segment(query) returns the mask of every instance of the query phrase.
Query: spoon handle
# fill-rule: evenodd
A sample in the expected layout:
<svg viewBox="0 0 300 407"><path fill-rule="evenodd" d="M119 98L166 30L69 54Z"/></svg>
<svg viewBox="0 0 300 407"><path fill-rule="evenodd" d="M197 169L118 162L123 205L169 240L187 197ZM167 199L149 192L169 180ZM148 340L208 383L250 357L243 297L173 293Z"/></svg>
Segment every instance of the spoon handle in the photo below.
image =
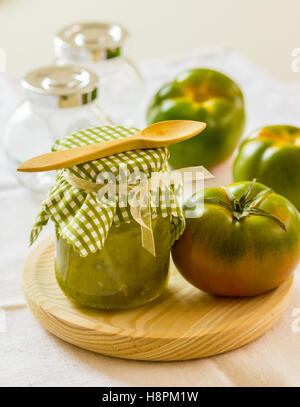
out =
<svg viewBox="0 0 300 407"><path fill-rule="evenodd" d="M139 133L122 139L112 140L90 145L48 153L34 157L24 162L18 167L18 171L27 172L38 172L49 171L63 168L67 168L76 165L89 161L105 157L110 155L117 154L122 152L140 148L143 148L143 140L138 138Z"/></svg>

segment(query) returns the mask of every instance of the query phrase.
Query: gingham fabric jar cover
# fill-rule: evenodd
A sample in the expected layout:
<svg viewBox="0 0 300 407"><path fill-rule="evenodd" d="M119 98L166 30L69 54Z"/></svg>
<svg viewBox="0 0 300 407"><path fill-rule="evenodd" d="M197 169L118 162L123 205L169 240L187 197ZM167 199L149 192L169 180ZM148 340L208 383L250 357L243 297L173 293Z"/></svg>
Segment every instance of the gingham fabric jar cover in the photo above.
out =
<svg viewBox="0 0 300 407"><path fill-rule="evenodd" d="M99 204L96 192L89 192L74 187L68 183L65 177L66 171L82 179L96 182L97 176L102 172L112 172L118 181L119 164L126 164L130 173L140 171L150 177L153 172L168 172L168 151L166 148L134 150L99 159L58 171L55 184L48 193L42 204L31 233L30 239L31 244L36 240L42 229L50 219L54 222L57 233L67 241L82 256L86 256L103 248L111 226L133 221L129 206L124 207L114 206L103 206ZM135 128L114 127L106 126L81 130L57 141L52 148L53 151L68 149L118 138L130 136L139 130ZM152 205L150 200L152 219L157 216L170 217L170 224L173 243L183 232L185 224L184 217L178 198L178 188L168 188L168 191L160 191L159 200L159 205Z"/></svg>

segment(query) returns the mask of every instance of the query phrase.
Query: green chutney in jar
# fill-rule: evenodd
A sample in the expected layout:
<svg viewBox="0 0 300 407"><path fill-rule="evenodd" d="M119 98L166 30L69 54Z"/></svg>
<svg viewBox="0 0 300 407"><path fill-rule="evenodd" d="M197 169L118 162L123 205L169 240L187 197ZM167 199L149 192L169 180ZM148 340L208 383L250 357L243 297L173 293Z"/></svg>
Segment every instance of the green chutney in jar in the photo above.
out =
<svg viewBox="0 0 300 407"><path fill-rule="evenodd" d="M99 175L110 172L118 178L118 166L125 163L131 173L141 171L149 179L153 173L168 171L168 151L164 148L159 149L137 150L99 159L58 171L55 185L51 189L42 205L31 234L31 242L35 240L43 227L50 219L54 222L56 233L55 256L55 271L58 284L67 297L79 305L106 310L133 308L147 303L162 295L168 281L171 246L184 230L184 219L181 208L176 199L175 187L159 191L159 198L155 205L150 199L149 211L155 254L146 249L142 237L141 225L134 216L130 203L122 207L117 199L114 207L101 202L96 192L85 185L99 185ZM137 132L136 128L110 127L106 126L82 130L56 142L52 150L60 150L128 136Z"/></svg>

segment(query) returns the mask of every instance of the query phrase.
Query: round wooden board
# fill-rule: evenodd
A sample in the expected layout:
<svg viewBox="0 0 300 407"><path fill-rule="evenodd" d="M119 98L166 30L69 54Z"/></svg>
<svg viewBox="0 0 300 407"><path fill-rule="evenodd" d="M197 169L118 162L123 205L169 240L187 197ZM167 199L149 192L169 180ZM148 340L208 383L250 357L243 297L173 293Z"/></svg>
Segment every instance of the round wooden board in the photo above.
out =
<svg viewBox="0 0 300 407"><path fill-rule="evenodd" d="M100 311L79 307L66 298L56 282L54 271L54 239L51 235L34 247L25 264L23 272L23 290L30 309L43 327L56 336L70 343L85 349L106 355L128 359L161 361L184 360L199 358L217 354L237 348L255 339L267 331L280 317L288 303L293 283L293 276L278 288L260 296L248 298L236 298L214 297L198 290L187 283L173 267L168 288L162 297L148 305L127 311Z"/></svg>

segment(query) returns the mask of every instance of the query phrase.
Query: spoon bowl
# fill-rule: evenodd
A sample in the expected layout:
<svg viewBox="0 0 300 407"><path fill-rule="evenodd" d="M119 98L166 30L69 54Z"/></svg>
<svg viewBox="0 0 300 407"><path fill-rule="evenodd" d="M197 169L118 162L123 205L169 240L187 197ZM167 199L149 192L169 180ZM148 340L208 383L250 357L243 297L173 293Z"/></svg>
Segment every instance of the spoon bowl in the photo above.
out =
<svg viewBox="0 0 300 407"><path fill-rule="evenodd" d="M151 141L152 145L157 142L159 147L161 147L163 141L165 146L177 143L188 139L198 134L206 128L206 124L198 121L180 120L174 120L170 121L166 121L155 123L147 127L135 135L133 137L138 137L143 140Z"/></svg>

